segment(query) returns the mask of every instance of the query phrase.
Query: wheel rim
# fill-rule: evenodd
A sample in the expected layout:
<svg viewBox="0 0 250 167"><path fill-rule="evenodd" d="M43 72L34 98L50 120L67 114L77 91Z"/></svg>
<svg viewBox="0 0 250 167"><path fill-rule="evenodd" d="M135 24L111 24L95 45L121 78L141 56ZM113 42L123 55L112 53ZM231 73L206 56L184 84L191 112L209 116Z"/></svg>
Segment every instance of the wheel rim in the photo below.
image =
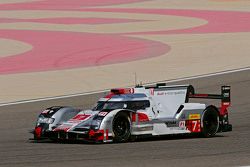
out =
<svg viewBox="0 0 250 167"><path fill-rule="evenodd" d="M118 137L122 137L126 135L127 134L129 129L128 130L129 124L129 123L126 119L119 117L114 121L114 127L113 125L114 129L113 130L115 135Z"/></svg>

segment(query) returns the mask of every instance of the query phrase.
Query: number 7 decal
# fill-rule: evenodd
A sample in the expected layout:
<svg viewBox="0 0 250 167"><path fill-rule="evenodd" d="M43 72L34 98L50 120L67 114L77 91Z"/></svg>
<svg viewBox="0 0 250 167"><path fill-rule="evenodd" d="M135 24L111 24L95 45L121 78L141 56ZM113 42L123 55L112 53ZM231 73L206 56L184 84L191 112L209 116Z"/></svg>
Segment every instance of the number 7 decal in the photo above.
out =
<svg viewBox="0 0 250 167"><path fill-rule="evenodd" d="M188 131L189 129L189 131L197 133L197 132L201 132L201 124L200 120L187 120L186 123L186 127Z"/></svg>
<svg viewBox="0 0 250 167"><path fill-rule="evenodd" d="M193 121L192 122L192 132L200 132L201 131L200 126L200 120L195 120Z"/></svg>

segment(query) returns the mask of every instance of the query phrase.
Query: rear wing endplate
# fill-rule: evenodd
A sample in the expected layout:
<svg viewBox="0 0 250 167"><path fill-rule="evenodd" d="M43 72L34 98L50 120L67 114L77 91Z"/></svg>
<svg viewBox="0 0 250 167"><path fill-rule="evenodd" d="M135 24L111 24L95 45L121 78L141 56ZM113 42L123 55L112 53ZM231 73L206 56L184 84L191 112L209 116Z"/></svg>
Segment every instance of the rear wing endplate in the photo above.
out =
<svg viewBox="0 0 250 167"><path fill-rule="evenodd" d="M222 86L221 89L221 94L205 94L195 93L193 87L190 87L189 90L190 90L189 93L189 98L195 98L212 99L220 99L221 101L221 103L220 114L223 115L227 114L227 109L231 104L231 87L229 86Z"/></svg>

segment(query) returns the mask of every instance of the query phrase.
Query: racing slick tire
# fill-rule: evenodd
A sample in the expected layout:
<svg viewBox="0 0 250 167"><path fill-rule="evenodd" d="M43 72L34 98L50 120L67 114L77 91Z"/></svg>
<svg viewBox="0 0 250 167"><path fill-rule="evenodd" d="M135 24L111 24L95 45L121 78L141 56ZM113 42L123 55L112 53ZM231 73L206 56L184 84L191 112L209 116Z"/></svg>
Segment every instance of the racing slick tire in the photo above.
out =
<svg viewBox="0 0 250 167"><path fill-rule="evenodd" d="M203 113L202 118L202 136L205 137L211 137L215 136L215 135L217 132L219 128L219 115L217 109L214 107L210 106L206 108Z"/></svg>
<svg viewBox="0 0 250 167"><path fill-rule="evenodd" d="M126 113L122 112L119 112L114 118L112 126L114 135L114 139L113 137L114 142L120 143L121 142L127 142L129 140L131 133L131 122L129 117Z"/></svg>

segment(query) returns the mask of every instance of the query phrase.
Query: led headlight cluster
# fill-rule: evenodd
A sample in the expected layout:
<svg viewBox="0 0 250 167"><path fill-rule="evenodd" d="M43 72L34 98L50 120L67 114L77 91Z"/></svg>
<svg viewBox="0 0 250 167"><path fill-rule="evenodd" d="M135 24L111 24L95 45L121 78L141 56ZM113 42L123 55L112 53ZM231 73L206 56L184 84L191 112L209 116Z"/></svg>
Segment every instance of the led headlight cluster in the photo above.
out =
<svg viewBox="0 0 250 167"><path fill-rule="evenodd" d="M52 124L54 122L54 118L53 118L39 117L37 121L37 123L41 123Z"/></svg>
<svg viewBox="0 0 250 167"><path fill-rule="evenodd" d="M91 124L91 129L97 130L98 128L99 130L100 125L102 120L93 120Z"/></svg>

